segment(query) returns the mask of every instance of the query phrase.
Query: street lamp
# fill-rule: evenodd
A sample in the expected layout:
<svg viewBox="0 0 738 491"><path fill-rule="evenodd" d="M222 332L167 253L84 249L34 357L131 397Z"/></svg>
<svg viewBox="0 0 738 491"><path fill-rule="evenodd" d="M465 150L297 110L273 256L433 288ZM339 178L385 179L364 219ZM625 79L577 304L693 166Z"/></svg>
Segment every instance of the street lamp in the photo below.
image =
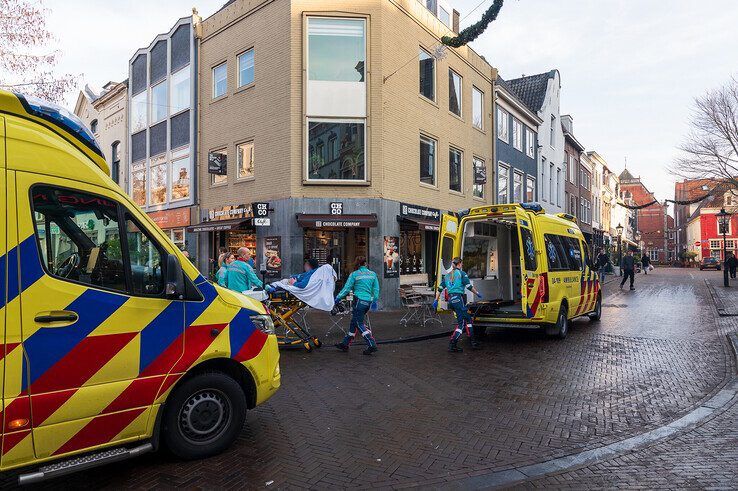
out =
<svg viewBox="0 0 738 491"><path fill-rule="evenodd" d="M723 266L724 286L729 288L729 274L727 264L727 256L726 237L732 213L726 212L725 208L721 208L720 212L716 214L719 226L718 232L723 235Z"/></svg>
<svg viewBox="0 0 738 491"><path fill-rule="evenodd" d="M622 270L622 241L623 227L620 223L615 227L618 239L618 259L619 273L621 277L623 273Z"/></svg>

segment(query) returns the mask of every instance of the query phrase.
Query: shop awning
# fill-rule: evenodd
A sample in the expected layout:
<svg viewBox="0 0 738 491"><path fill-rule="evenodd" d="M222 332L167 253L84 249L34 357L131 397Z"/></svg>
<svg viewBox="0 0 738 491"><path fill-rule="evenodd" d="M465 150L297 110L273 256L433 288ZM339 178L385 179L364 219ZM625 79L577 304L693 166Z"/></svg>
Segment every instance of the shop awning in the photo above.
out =
<svg viewBox="0 0 738 491"><path fill-rule="evenodd" d="M252 223L252 218L238 218L240 219L223 220L206 222L199 224L187 227L187 232L194 233L207 232L224 231L240 229L244 228Z"/></svg>
<svg viewBox="0 0 738 491"><path fill-rule="evenodd" d="M376 227L378 222L376 214L356 215L308 214L301 213L296 215L297 221L299 226L305 228L359 228Z"/></svg>
<svg viewBox="0 0 738 491"><path fill-rule="evenodd" d="M417 226L419 230L430 231L440 231L440 225L439 221L425 220L398 216L397 219L401 224L408 224Z"/></svg>

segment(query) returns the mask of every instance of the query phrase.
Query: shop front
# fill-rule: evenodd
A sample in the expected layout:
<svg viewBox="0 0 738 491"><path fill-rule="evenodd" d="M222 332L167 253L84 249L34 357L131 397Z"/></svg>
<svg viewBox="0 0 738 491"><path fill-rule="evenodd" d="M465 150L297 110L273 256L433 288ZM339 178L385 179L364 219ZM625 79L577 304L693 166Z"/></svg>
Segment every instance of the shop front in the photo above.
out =
<svg viewBox="0 0 738 491"><path fill-rule="evenodd" d="M217 260L219 255L224 252L236 253L240 247L246 247L255 255L257 248L257 236L253 221L253 209L251 204L244 204L205 210L203 211L201 223L187 228L188 232L204 235L207 237L205 250L207 250L207 273L212 276L217 268Z"/></svg>
<svg viewBox="0 0 738 491"><path fill-rule="evenodd" d="M186 229L191 223L191 207L184 207L182 208L150 212L148 213L149 217L166 233L174 244L182 250L187 250L186 247L188 244L186 240Z"/></svg>
<svg viewBox="0 0 738 491"><path fill-rule="evenodd" d="M400 284L419 285L433 285L435 277L435 260L437 251L441 212L437 209L404 203L400 203L400 211L396 218L399 224L399 272Z"/></svg>
<svg viewBox="0 0 738 491"><path fill-rule="evenodd" d="M305 259L316 259L321 265L326 264L332 265L336 272L339 284L343 284L348 276L354 270L354 261L357 256L369 257L369 229L377 227L377 214L358 215L328 214L313 214L297 213L297 225L303 229L303 250Z"/></svg>

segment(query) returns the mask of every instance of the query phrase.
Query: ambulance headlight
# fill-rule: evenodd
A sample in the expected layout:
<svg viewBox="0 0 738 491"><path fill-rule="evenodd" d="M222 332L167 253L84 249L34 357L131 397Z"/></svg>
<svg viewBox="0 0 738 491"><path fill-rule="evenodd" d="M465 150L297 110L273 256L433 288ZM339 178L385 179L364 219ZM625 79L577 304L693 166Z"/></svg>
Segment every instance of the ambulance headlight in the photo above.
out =
<svg viewBox="0 0 738 491"><path fill-rule="evenodd" d="M270 315L252 315L250 317L256 328L267 334L274 334L274 325L272 319Z"/></svg>

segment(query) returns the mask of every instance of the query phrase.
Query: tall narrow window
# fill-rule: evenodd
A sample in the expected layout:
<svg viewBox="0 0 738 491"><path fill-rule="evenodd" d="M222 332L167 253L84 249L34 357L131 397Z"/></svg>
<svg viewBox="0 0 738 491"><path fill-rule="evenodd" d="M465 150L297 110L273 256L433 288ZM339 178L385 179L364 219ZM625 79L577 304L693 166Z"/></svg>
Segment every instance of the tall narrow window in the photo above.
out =
<svg viewBox="0 0 738 491"><path fill-rule="evenodd" d="M150 115L150 124L154 124L165 119L168 113L168 104L167 85L166 81L163 81L151 88Z"/></svg>
<svg viewBox="0 0 738 491"><path fill-rule="evenodd" d="M308 79L314 81L364 82L365 74L365 23L363 19L332 18L310 17L308 23Z"/></svg>
<svg viewBox="0 0 738 491"><path fill-rule="evenodd" d="M237 163L238 173L237 178L240 179L254 178L254 155L253 151L254 149L253 142L249 142L237 145Z"/></svg>
<svg viewBox="0 0 738 491"><path fill-rule="evenodd" d="M526 202L535 202L536 198L535 194L536 184L535 178L528 176L526 183Z"/></svg>
<svg viewBox="0 0 738 491"><path fill-rule="evenodd" d="M254 82L254 49L250 49L238 56L239 81L238 86L241 87L248 85Z"/></svg>
<svg viewBox="0 0 738 491"><path fill-rule="evenodd" d="M552 162L549 166L549 198L552 204L556 202L556 196L554 186L554 165Z"/></svg>
<svg viewBox="0 0 738 491"><path fill-rule="evenodd" d="M419 48L419 86L420 94L430 100L435 100L435 61L431 54L422 48Z"/></svg>
<svg viewBox="0 0 738 491"><path fill-rule="evenodd" d="M449 188L451 191L462 192L462 183L463 155L462 151L451 147L449 150Z"/></svg>
<svg viewBox="0 0 738 491"><path fill-rule="evenodd" d="M551 115L551 122L549 140L550 138L550 146L553 147L555 146L555 133L556 117L553 115Z"/></svg>
<svg viewBox="0 0 738 491"><path fill-rule="evenodd" d="M190 107L190 71L188 67L173 74L170 79L171 88L170 91L170 98L171 114L175 114Z"/></svg>
<svg viewBox="0 0 738 491"><path fill-rule="evenodd" d="M461 118L462 112L462 77L453 70L449 69L449 110Z"/></svg>
<svg viewBox="0 0 738 491"><path fill-rule="evenodd" d="M115 183L119 183L120 163L120 141L115 141L111 146L111 177Z"/></svg>
<svg viewBox="0 0 738 491"><path fill-rule="evenodd" d="M516 171L513 177L513 202L518 203L523 202L523 174Z"/></svg>
<svg viewBox="0 0 738 491"><path fill-rule="evenodd" d="M436 151L437 143L434 139L421 135L420 138L420 182L428 185L435 186L436 184Z"/></svg>
<svg viewBox="0 0 738 491"><path fill-rule="evenodd" d="M95 119L90 122L90 129L93 134L98 132L98 121L99 120Z"/></svg>
<svg viewBox="0 0 738 491"><path fill-rule="evenodd" d="M514 148L522 152L523 150L523 143L522 139L523 127L521 122L513 117L513 144Z"/></svg>
<svg viewBox="0 0 738 491"><path fill-rule="evenodd" d="M505 204L509 202L509 167L500 163L499 162L497 172L497 204Z"/></svg>
<svg viewBox="0 0 738 491"><path fill-rule="evenodd" d="M535 134L528 128L526 128L526 155L531 158L535 158Z"/></svg>
<svg viewBox="0 0 738 491"><path fill-rule="evenodd" d="M561 206L561 183L562 185L561 178L561 169L557 169L556 172L556 202L557 206Z"/></svg>
<svg viewBox="0 0 738 491"><path fill-rule="evenodd" d="M473 87L472 92L472 101L473 107L472 122L473 126L481 130L485 129L484 128L483 113L484 115L484 93L475 87Z"/></svg>
<svg viewBox="0 0 738 491"><path fill-rule="evenodd" d="M473 161L474 165L474 171L473 194L475 197L482 198L485 196L486 176L487 175L486 170L485 161L479 158L474 157Z"/></svg>
<svg viewBox="0 0 738 491"><path fill-rule="evenodd" d="M227 63L222 63L212 69L213 87L212 86L213 99L217 98L226 94L227 88Z"/></svg>
<svg viewBox="0 0 738 491"><path fill-rule="evenodd" d="M509 130L508 113L504 110L498 107L497 110L497 130L498 138L504 142L509 143Z"/></svg>
<svg viewBox="0 0 738 491"><path fill-rule="evenodd" d="M147 112L148 105L147 104L147 92L144 91L131 98L130 119L130 129L131 133L135 133L146 128L148 123Z"/></svg>

